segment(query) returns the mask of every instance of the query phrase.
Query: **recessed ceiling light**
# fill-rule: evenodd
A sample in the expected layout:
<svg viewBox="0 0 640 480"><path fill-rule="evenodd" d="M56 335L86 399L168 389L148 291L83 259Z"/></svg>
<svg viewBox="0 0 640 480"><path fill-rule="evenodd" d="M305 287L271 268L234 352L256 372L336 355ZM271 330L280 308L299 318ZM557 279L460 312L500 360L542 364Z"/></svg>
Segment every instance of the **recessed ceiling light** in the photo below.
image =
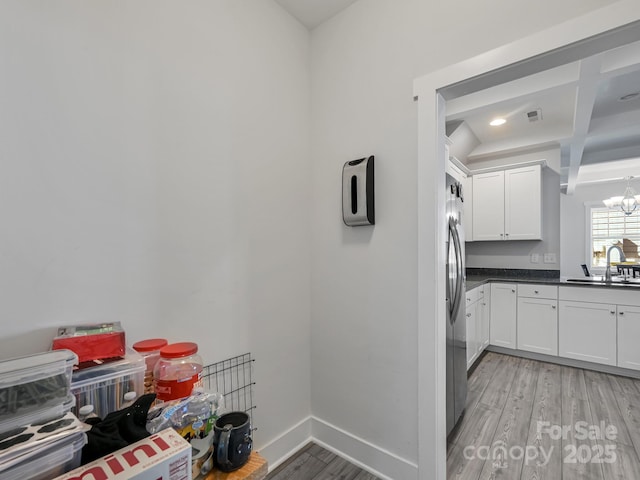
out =
<svg viewBox="0 0 640 480"><path fill-rule="evenodd" d="M634 92L622 96L617 99L620 101L627 101L635 99L639 97L640 97L640 92Z"/></svg>
<svg viewBox="0 0 640 480"><path fill-rule="evenodd" d="M502 125L506 123L506 119L502 118L497 118L493 120L490 123L491 126L498 126Z"/></svg>

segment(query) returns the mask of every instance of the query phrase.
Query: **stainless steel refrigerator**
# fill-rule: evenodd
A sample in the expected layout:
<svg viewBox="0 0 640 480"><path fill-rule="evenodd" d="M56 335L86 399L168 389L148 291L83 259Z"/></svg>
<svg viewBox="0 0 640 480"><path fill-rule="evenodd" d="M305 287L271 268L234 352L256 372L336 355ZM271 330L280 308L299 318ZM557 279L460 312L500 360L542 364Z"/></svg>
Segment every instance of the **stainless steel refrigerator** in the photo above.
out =
<svg viewBox="0 0 640 480"><path fill-rule="evenodd" d="M465 300L466 296L465 271L465 240L462 222L464 195L462 185L447 173L446 178L446 218L448 223L446 276L447 344L446 354L447 370L447 435L452 431L464 411L467 393L466 335Z"/></svg>

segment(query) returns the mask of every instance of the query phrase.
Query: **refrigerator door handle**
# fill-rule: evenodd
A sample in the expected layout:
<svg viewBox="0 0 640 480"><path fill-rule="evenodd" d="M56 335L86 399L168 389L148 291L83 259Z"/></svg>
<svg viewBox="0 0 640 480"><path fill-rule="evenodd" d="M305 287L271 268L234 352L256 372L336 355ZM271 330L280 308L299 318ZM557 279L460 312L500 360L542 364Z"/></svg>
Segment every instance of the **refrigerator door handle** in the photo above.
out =
<svg viewBox="0 0 640 480"><path fill-rule="evenodd" d="M454 314L454 306L456 303L456 298L457 294L456 290L457 282L457 277L458 269L456 264L455 270L452 268L457 261L457 253L455 256L455 260L451 262L451 251L452 245L454 241L453 237L453 233L451 229L451 223L449 223L449 227L447 247L447 282L448 298L446 298L447 308L449 314L447 319L452 326L454 322L453 312Z"/></svg>
<svg viewBox="0 0 640 480"><path fill-rule="evenodd" d="M450 321L454 325L457 314L459 310L462 297L463 280L462 261L460 240L454 218L450 218L449 225L450 236L454 246L456 275L452 301L450 307L451 314Z"/></svg>

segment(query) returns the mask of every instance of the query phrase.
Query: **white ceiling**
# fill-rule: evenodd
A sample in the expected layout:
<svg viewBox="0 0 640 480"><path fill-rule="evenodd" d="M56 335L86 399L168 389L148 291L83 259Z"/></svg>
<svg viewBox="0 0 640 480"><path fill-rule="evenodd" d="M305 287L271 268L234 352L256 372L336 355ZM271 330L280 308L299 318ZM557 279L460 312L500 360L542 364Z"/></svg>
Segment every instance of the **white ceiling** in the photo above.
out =
<svg viewBox="0 0 640 480"><path fill-rule="evenodd" d="M293 16L308 28L312 29L341 11L346 8L357 0L274 0L278 3Z"/></svg>
<svg viewBox="0 0 640 480"><path fill-rule="evenodd" d="M464 121L479 141L465 160L471 168L474 161L491 157L504 156L559 145L562 155L562 182L567 184L567 193L572 193L581 178L595 178L598 171L615 170L622 177L622 169L640 163L640 95L628 101L620 101L620 97L640 91L640 41L508 83L447 101L447 122ZM542 120L529 122L527 112L541 108ZM508 123L499 127L489 127L489 121L498 116L506 118ZM587 165L588 175L579 176L580 170ZM639 169L634 166L632 175L636 176ZM615 167L612 162L626 160Z"/></svg>

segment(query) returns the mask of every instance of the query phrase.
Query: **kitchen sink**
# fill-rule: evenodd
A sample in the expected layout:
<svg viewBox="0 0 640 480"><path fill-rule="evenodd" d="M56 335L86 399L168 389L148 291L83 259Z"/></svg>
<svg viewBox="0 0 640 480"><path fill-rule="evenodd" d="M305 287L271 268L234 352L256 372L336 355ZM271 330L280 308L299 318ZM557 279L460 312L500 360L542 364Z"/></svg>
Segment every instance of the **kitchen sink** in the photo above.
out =
<svg viewBox="0 0 640 480"><path fill-rule="evenodd" d="M570 278L565 281L572 283L577 283L599 285L616 285L635 286L640 287L640 278L632 278L620 276L614 276L611 281L605 281L604 276L591 276L593 277L575 278Z"/></svg>

